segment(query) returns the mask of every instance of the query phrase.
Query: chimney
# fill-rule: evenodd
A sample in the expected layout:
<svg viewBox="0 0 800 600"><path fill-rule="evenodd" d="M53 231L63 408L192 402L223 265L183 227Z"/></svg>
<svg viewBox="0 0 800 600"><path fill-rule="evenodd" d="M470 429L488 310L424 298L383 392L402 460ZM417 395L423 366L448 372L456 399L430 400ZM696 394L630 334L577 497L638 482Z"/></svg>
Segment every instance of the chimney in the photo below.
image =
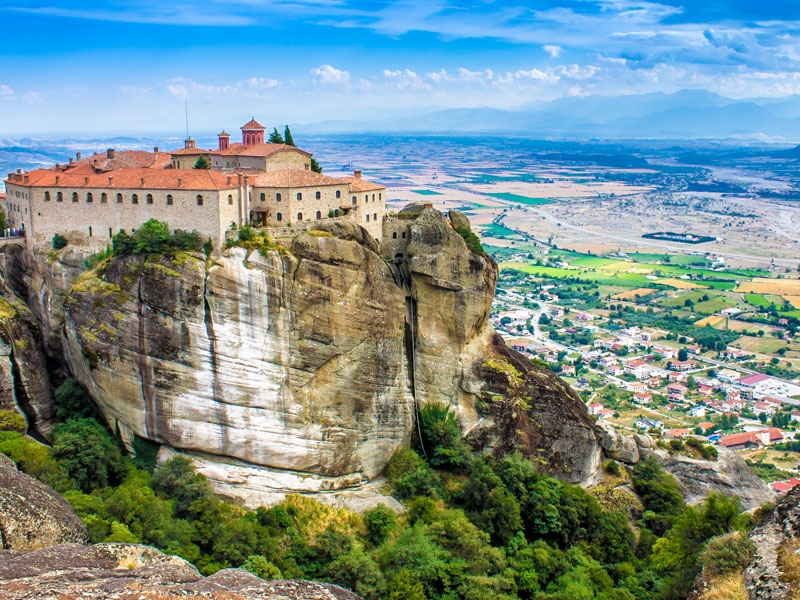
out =
<svg viewBox="0 0 800 600"><path fill-rule="evenodd" d="M88 185L89 181L88 175L87 177L84 177L84 185Z"/></svg>
<svg viewBox="0 0 800 600"><path fill-rule="evenodd" d="M231 180L232 178L229 174L227 177L227 183L226 183L229 187L231 184Z"/></svg>
<svg viewBox="0 0 800 600"><path fill-rule="evenodd" d="M17 174L22 174L22 169L20 168L19 167L16 171Z"/></svg>
<svg viewBox="0 0 800 600"><path fill-rule="evenodd" d="M112 160L115 158L115 149L111 148L110 148L106 150L107 159Z"/></svg>
<svg viewBox="0 0 800 600"><path fill-rule="evenodd" d="M109 176L108 179L108 184L109 186L113 186L113 176Z"/></svg>
<svg viewBox="0 0 800 600"><path fill-rule="evenodd" d="M29 177L28 175L24 175L23 180L24 183L28 183L29 181Z"/></svg>
<svg viewBox="0 0 800 600"><path fill-rule="evenodd" d="M82 153L81 152L77 152L76 155L76 161L80 161L82 157Z"/></svg>
<svg viewBox="0 0 800 600"><path fill-rule="evenodd" d="M182 183L182 179L180 178L178 178L177 182L177 186L180 187L181 187Z"/></svg>
<svg viewBox="0 0 800 600"><path fill-rule="evenodd" d="M55 178L55 184L58 185L59 183L59 179L60 179L59 175L56 175Z"/></svg>
<svg viewBox="0 0 800 600"><path fill-rule="evenodd" d="M57 162L54 168L55 171L60 171L61 169L61 165L58 163Z"/></svg>
<svg viewBox="0 0 800 600"><path fill-rule="evenodd" d="M140 184L143 188L145 184L145 178L143 177L141 178L140 179Z"/></svg>
<svg viewBox="0 0 800 600"><path fill-rule="evenodd" d="M71 156L69 159L69 163L70 165L74 164L74 160Z"/></svg>
<svg viewBox="0 0 800 600"><path fill-rule="evenodd" d="M155 146L153 152L157 154L158 152L159 154L159 147L157 146Z"/></svg>
<svg viewBox="0 0 800 600"><path fill-rule="evenodd" d="M357 179L361 179L362 173L362 171L360 170L354 170L354 177Z"/></svg>

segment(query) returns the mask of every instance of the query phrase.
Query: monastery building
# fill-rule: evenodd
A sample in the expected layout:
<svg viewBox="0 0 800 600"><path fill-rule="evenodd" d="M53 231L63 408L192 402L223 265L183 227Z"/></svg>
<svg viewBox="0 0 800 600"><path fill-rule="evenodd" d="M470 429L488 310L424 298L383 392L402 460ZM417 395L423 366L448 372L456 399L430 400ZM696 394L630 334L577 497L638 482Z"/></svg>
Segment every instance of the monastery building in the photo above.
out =
<svg viewBox="0 0 800 600"><path fill-rule="evenodd" d="M122 230L132 231L151 218L168 222L171 229L197 230L203 237L210 237L218 249L223 245L226 230L250 223L267 227L301 226L328 218L344 218L359 224L380 242L385 211L385 187L362 179L360 171L355 171L353 177L330 177L311 170L311 154L291 145L264 143L265 128L253 119L242 127L242 143L231 143L228 132L219 133L218 149L199 149L190 137L184 147L173 152L117 151L113 149L84 158L79 154L67 164L26 172L9 173L5 181L6 193L4 207L9 227L24 228L29 246L49 244L56 232L76 244L103 247L108 245L112 236ZM210 165L210 169L193 169L202 156Z"/></svg>

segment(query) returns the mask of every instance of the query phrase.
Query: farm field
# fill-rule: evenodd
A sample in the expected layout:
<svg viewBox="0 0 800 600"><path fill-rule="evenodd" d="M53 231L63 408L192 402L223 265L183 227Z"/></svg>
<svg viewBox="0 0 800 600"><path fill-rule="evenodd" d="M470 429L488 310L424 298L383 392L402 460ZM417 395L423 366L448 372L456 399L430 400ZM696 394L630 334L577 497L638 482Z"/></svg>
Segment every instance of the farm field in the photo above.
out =
<svg viewBox="0 0 800 600"><path fill-rule="evenodd" d="M634 300L638 297L643 297L651 294L657 291L655 288L635 288L637 289L630 290L620 293L613 295L611 299L618 300Z"/></svg>
<svg viewBox="0 0 800 600"><path fill-rule="evenodd" d="M743 336L732 345L747 351L762 354L772 354L781 348L788 347L785 341L770 337L759 337Z"/></svg>
<svg viewBox="0 0 800 600"><path fill-rule="evenodd" d="M762 294L769 294L781 296L787 295L792 296L800 296L800 280L794 279L776 279L754 278L753 280L740 283L736 290L738 292Z"/></svg>
<svg viewBox="0 0 800 600"><path fill-rule="evenodd" d="M549 204L554 202L554 200L546 198L530 197L517 194L504 192L505 193L487 193L486 195L503 200L511 202L514 202L530 206L535 206Z"/></svg>

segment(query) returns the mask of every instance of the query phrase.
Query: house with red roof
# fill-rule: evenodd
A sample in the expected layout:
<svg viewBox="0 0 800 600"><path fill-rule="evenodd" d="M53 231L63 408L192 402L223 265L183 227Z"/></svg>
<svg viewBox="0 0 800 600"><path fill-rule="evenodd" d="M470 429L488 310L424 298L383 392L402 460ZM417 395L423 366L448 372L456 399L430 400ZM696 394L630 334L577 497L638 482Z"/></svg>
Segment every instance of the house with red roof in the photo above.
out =
<svg viewBox="0 0 800 600"><path fill-rule="evenodd" d="M772 444L784 441L784 433L778 428L771 428L762 430L741 433L721 437L719 441L720 445L733 450L751 448L759 448L768 446Z"/></svg>

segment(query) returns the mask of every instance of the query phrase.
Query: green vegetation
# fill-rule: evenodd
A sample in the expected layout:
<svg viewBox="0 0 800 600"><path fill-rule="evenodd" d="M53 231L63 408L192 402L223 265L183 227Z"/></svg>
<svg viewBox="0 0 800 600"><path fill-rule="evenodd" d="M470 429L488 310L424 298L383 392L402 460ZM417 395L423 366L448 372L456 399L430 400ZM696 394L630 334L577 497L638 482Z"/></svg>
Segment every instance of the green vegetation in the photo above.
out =
<svg viewBox="0 0 800 600"><path fill-rule="evenodd" d="M178 251L201 251L203 247L202 237L195 231L189 232L178 229L171 233L168 223L154 219L150 219L128 235L124 230L113 236L112 241L112 252L114 256L157 254L173 254Z"/></svg>
<svg viewBox="0 0 800 600"><path fill-rule="evenodd" d="M539 472L536 465L519 454L475 457L463 440L455 415L448 407L433 404L420 408L421 455L411 448L400 450L391 460L386 473L393 493L407 502L407 512L399 515L382 505L359 515L292 494L274 507L250 511L218 499L187 458L178 455L150 473L157 445L133 440L143 468L124 456L113 436L91 416L91 404L82 386L68 379L55 393L60 423L54 428L52 450L23 436L25 422L15 413L0 410L0 449L25 470L61 491L85 522L92 542L147 543L193 562L206 575L226 567L240 567L266 578L299 578L332 582L347 587L368 600L400 599L485 600L671 600L685 597L698 572L727 573L745 562L751 551L743 532L749 525L748 517L739 514L737 500L711 494L699 507L685 507L674 478L662 471L654 458L642 462L632 471L632 484L644 503L634 511L624 504L605 508L587 491ZM606 463L605 472L621 477L621 468ZM513 371L496 362L496 366L513 377Z"/></svg>
<svg viewBox="0 0 800 600"><path fill-rule="evenodd" d="M194 164L193 169L205 170L209 170L211 168L211 164L209 160L205 156L201 155Z"/></svg>
<svg viewBox="0 0 800 600"><path fill-rule="evenodd" d="M439 192L433 191L434 190L422 189L416 189L414 190L410 190L414 193L421 195L443 195Z"/></svg>
<svg viewBox="0 0 800 600"><path fill-rule="evenodd" d="M53 250L59 250L64 248L68 244L68 240L63 236L57 233L52 237L52 246Z"/></svg>
<svg viewBox="0 0 800 600"><path fill-rule="evenodd" d="M278 131L276 127L275 127L268 137L267 143L283 144L286 143L284 139Z"/></svg>
<svg viewBox="0 0 800 600"><path fill-rule="evenodd" d="M551 199L543 198L534 198L511 193L489 193L485 195L503 200L531 206L549 204L555 202Z"/></svg>
<svg viewBox="0 0 800 600"><path fill-rule="evenodd" d="M285 125L284 134L283 138L286 145L291 146L296 146L295 142L294 142L292 134L288 125Z"/></svg>
<svg viewBox="0 0 800 600"><path fill-rule="evenodd" d="M477 235L467 227L458 227L456 230L463 239L464 239L469 250L473 252L483 254L484 252L483 248Z"/></svg>
<svg viewBox="0 0 800 600"><path fill-rule="evenodd" d="M8 226L6 217L5 213L3 209L0 209L0 237L5 236L5 229L9 227Z"/></svg>
<svg viewBox="0 0 800 600"><path fill-rule="evenodd" d="M323 169L319 164L315 158L311 157L310 160L310 170L313 172L318 173L322 173Z"/></svg>

